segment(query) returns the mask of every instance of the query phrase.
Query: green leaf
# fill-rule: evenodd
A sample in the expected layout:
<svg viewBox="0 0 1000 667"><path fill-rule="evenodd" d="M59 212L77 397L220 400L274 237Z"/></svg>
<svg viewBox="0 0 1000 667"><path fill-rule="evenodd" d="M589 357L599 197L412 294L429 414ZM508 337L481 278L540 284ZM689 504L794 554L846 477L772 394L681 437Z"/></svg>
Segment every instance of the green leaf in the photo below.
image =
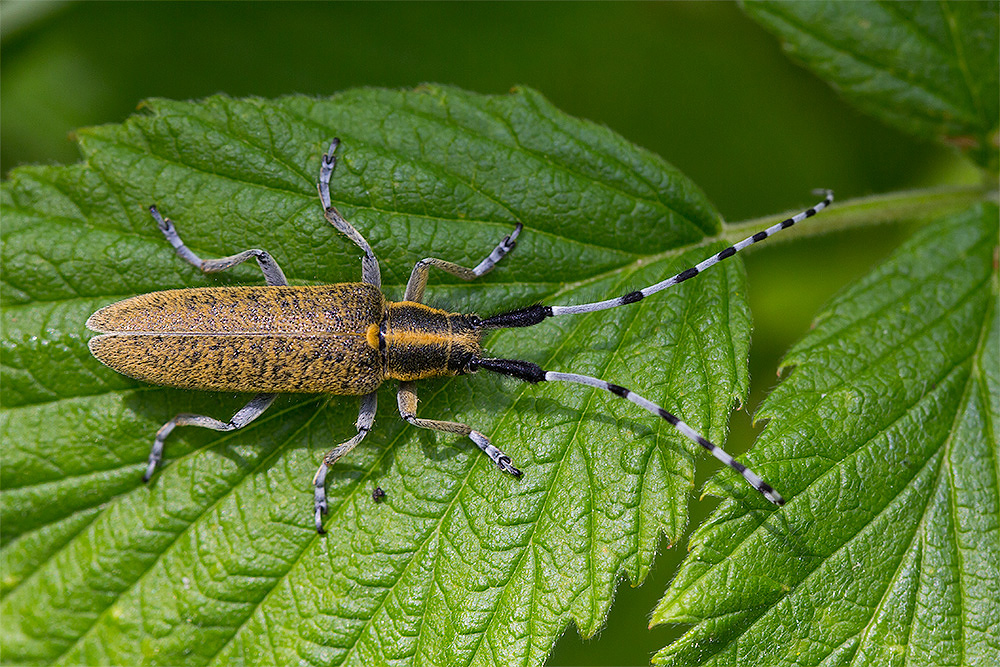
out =
<svg viewBox="0 0 1000 667"><path fill-rule="evenodd" d="M833 300L807 336L790 351L785 363L795 368L766 401L759 416L770 420L754 450L756 460L767 461L791 499L781 512L768 515L735 500L725 501L692 539L692 552L653 614L653 623L679 622L696 624L679 641L655 656L657 665L868 665L994 665L1000 646L1000 319L996 262L998 209L995 204L980 204L962 213L947 216L922 229L878 269Z"/></svg>
<svg viewBox="0 0 1000 667"><path fill-rule="evenodd" d="M894 2L784 2L750 0L744 3L748 14L782 39L786 51L826 80L862 110L910 134L950 144L968 152L980 165L997 172L1000 117L1000 50L998 2Z"/></svg>
<svg viewBox="0 0 1000 667"><path fill-rule="evenodd" d="M602 298L660 280L718 250L719 215L700 191L674 168L601 127L566 117L530 89L495 98L429 86L416 91L355 90L327 99L152 101L127 123L79 131L82 165L17 169L2 187L3 299L0 531L3 569L0 644L5 663L83 664L540 664L571 620L588 636L600 629L619 578L644 579L662 535L674 543L682 534L695 462L705 457L669 427L628 403L584 387L522 384L486 374L421 383L420 415L468 422L489 435L525 473L520 481L501 474L468 442L404 425L397 416L392 386L382 391L375 431L328 475L328 535L317 536L311 524L311 478L325 450L353 435L358 399L286 395L250 427L226 434L181 427L167 441L165 466L147 487L139 482L155 429L179 411L229 417L248 397L155 388L121 377L89 356L84 321L96 308L133 294L178 287L262 282L252 265L208 277L174 256L145 209L154 202L173 219L190 247L205 258L257 247L270 250L294 285L359 280L360 252L324 222L314 188L321 156L333 135L343 140L333 186L334 204L374 245L389 298L400 298L413 263L428 255L474 265L519 221L526 225L517 248L493 273L473 285L433 272L427 303L481 315L538 301L567 304ZM716 442L723 442L729 409L746 394L749 323L742 266L733 260L676 289L628 308L498 333L486 341L490 352L606 378L660 402ZM388 495L379 505L369 495L377 483Z"/></svg>

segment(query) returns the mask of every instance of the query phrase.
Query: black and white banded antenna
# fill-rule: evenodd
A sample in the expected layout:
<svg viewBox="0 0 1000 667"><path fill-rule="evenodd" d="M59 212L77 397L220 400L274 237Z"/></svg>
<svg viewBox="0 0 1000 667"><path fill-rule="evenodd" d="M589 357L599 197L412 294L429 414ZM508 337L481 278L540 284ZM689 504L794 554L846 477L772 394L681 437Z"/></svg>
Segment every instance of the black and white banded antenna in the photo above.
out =
<svg viewBox="0 0 1000 667"><path fill-rule="evenodd" d="M714 265L761 241L810 217L832 204L834 197L832 190L818 190L815 194L823 195L824 199L812 207L750 236L663 281L612 299L590 303L560 306L535 305L498 314L480 321L481 328L511 328L532 326L552 317L601 311L631 304L692 278ZM676 416L654 403L623 387L600 379L580 374L545 371L534 363L508 359L477 359L469 366L472 371L482 369L517 378L532 383L547 381L569 382L598 388L630 401L668 422L687 438L709 451L713 456L738 473L754 488L775 505L784 505L785 499L760 477L719 447L702 436Z"/></svg>
<svg viewBox="0 0 1000 667"><path fill-rule="evenodd" d="M498 314L480 321L483 328L511 328L532 326L550 317L578 314L605 310L638 302L644 298L690 279L716 264L759 242L816 214L829 206L833 202L834 196L832 190L819 190L814 193L824 195L824 199L812 207L792 217L786 219L750 236L667 279L639 290L633 291L619 297L602 301L583 304L560 306L534 305Z"/></svg>
<svg viewBox="0 0 1000 667"><path fill-rule="evenodd" d="M652 414L665 420L686 437L704 448L721 462L736 471L755 489L771 502L779 506L785 503L784 498L759 476L725 451L708 440L676 416L658 405L636 393L621 386L590 376L580 374L546 371L532 362L508 359L482 358L473 361L469 367L473 371L481 369L513 377L535 384L541 382L563 382L579 384L598 388L625 399L647 410Z"/></svg>

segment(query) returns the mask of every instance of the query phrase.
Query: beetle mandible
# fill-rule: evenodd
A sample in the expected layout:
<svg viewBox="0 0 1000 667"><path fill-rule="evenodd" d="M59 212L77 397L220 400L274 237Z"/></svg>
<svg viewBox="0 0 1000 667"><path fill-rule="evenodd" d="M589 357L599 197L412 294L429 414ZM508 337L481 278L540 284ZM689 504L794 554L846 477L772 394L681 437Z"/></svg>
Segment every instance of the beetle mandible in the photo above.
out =
<svg viewBox="0 0 1000 667"><path fill-rule="evenodd" d="M101 334L90 339L89 348L96 358L118 372L151 383L192 389L257 393L227 423L204 415L178 414L157 431L143 479L148 482L162 458L165 439L176 426L197 426L225 432L241 428L260 416L280 393L320 393L361 396L356 435L327 452L313 480L315 528L323 534L322 517L327 511L325 481L329 467L359 444L373 426L378 388L387 378L400 381L397 398L400 416L414 426L468 437L503 471L515 477L522 476L509 457L480 432L463 423L417 418L415 380L470 373L483 369L532 383L556 381L589 385L628 400L663 419L735 471L776 506L785 503L781 495L749 469L665 409L623 387L586 375L548 371L529 361L484 357L480 343L489 330L533 326L548 318L603 310L631 304L693 277L713 265L831 205L834 195L827 189L820 203L744 240L659 283L605 301L567 306L530 305L485 318L435 309L421 303L431 266L468 281L488 273L516 244L521 222L473 269L435 258L424 258L414 265L402 302L389 302L382 293L378 261L364 237L332 206L329 188L340 140L334 139L322 160L318 188L326 220L362 249L362 282L314 286L290 286L279 266L268 252L254 248L225 258L202 260L184 244L172 222L151 205L150 214L180 257L206 273L221 272L254 257L262 272L267 286L215 287L169 290L137 296L101 308L88 319L87 327Z"/></svg>

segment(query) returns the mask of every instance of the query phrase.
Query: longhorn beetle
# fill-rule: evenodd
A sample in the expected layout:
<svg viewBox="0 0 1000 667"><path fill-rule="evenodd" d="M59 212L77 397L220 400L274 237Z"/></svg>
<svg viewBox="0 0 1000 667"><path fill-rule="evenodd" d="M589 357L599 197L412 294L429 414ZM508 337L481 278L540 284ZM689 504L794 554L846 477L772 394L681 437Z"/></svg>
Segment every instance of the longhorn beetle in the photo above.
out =
<svg viewBox="0 0 1000 667"><path fill-rule="evenodd" d="M689 279L742 250L817 213L834 201L832 191L821 191L825 198L813 207L752 236L659 283L605 301L565 306L531 305L484 318L432 308L421 303L431 266L468 281L488 273L514 246L523 226L521 222L472 270L438 258L424 258L414 265L402 302L390 302L382 295L379 264L367 240L332 206L329 190L339 140L335 139L321 161L318 189L326 220L362 249L362 282L314 286L289 286L281 269L268 252L254 248L225 258L204 260L186 247L170 219L162 217L155 205L148 209L161 231L180 257L206 273L224 271L254 257L268 286L218 287L169 290L136 296L98 310L87 320L87 327L102 334L89 340L89 349L99 361L126 375L156 384L215 391L256 392L255 396L227 422L197 414L178 414L157 431L143 479L148 481L161 461L165 440L176 426L197 426L223 432L242 428L262 414L280 393L323 393L361 396L355 436L326 453L313 481L315 528L323 534L322 517L327 511L325 481L328 470L366 436L375 420L377 388L387 379L400 380L397 401L402 419L417 427L467 436L506 474L522 476L509 457L481 433L463 423L417 418L416 380L485 370L533 383L558 381L592 386L628 400L663 419L738 473L774 505L786 502L768 483L665 409L619 385L585 375L544 370L530 361L484 357L479 343L487 332L496 329L534 326L548 318L604 310L633 303Z"/></svg>

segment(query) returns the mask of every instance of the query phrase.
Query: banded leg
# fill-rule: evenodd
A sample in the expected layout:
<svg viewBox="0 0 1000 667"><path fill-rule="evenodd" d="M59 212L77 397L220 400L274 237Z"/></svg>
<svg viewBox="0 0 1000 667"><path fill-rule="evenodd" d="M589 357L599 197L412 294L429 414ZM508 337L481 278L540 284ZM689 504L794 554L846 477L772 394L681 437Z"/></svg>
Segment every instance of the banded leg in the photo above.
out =
<svg viewBox="0 0 1000 667"><path fill-rule="evenodd" d="M397 396L399 411L402 418L409 423L417 427L448 433L453 433L469 437L500 469L516 477L520 477L523 473L512 465L511 458L491 443L485 435L464 424L453 422L422 419L416 417L417 397L414 388L414 383L410 381L402 381Z"/></svg>
<svg viewBox="0 0 1000 667"><path fill-rule="evenodd" d="M184 244L171 220L167 218L163 218L154 204L149 210L161 231L180 257L206 273L221 272L233 267L251 258L256 258L267 284L271 286L287 286L288 282L280 267L268 252L258 249L250 249L234 255L218 259L204 260L200 258Z"/></svg>
<svg viewBox="0 0 1000 667"><path fill-rule="evenodd" d="M834 196L832 190L821 190L814 193L824 195L824 199L812 207L732 245L691 267L665 280L642 289L633 291L616 298L596 302L564 306L535 305L513 310L484 319L480 325L485 328L505 328L533 326L550 317L585 313L609 309L630 304L692 278L714 265L761 241L816 214L832 204Z"/></svg>
<svg viewBox="0 0 1000 667"><path fill-rule="evenodd" d="M341 215L332 205L329 188L330 182L336 163L336 157L335 153L340 143L340 139L336 138L331 143L329 150L322 158L318 187L320 197L326 219L339 231L344 234L362 250L365 254L362 260L362 281L381 288L380 268L372 249L364 237L348 222Z"/></svg>
<svg viewBox="0 0 1000 667"><path fill-rule="evenodd" d="M517 378L529 382L556 381L580 384L598 388L630 401L666 421L687 438L706 449L717 459L737 472L754 488L774 504L780 506L785 503L783 497L757 475L722 449L709 441L673 414L652 402L625 388L594 377L571 373L547 372L532 362L504 359L480 359L472 362L472 369L480 368Z"/></svg>
<svg viewBox="0 0 1000 667"><path fill-rule="evenodd" d="M157 431L152 448L149 455L147 469L143 477L143 482L148 482L162 458L165 439L176 426L196 426L222 432L236 430L245 426L261 415L272 403L277 395L273 393L260 393L255 396L242 408L236 412L229 422L225 423L213 418L201 415L184 413L176 415L173 419L167 422Z"/></svg>
<svg viewBox="0 0 1000 667"><path fill-rule="evenodd" d="M491 271L502 258L515 247L517 238L523 228L522 224L518 222L515 227L514 231L503 239L486 258L481 261L475 268L471 269L443 260L435 258L425 258L416 263L407 284L404 300L421 303L428 278L429 267L434 266L466 281L470 281Z"/></svg>
<svg viewBox="0 0 1000 667"><path fill-rule="evenodd" d="M314 515L316 531L320 534L324 534L321 517L327 513L328 505L325 487L326 476L329 469L335 464L337 460L351 451L362 441L371 429L374 421L377 404L377 392L372 392L362 397L358 418L355 423L358 432L354 437L330 450L325 456L313 479L314 493Z"/></svg>

